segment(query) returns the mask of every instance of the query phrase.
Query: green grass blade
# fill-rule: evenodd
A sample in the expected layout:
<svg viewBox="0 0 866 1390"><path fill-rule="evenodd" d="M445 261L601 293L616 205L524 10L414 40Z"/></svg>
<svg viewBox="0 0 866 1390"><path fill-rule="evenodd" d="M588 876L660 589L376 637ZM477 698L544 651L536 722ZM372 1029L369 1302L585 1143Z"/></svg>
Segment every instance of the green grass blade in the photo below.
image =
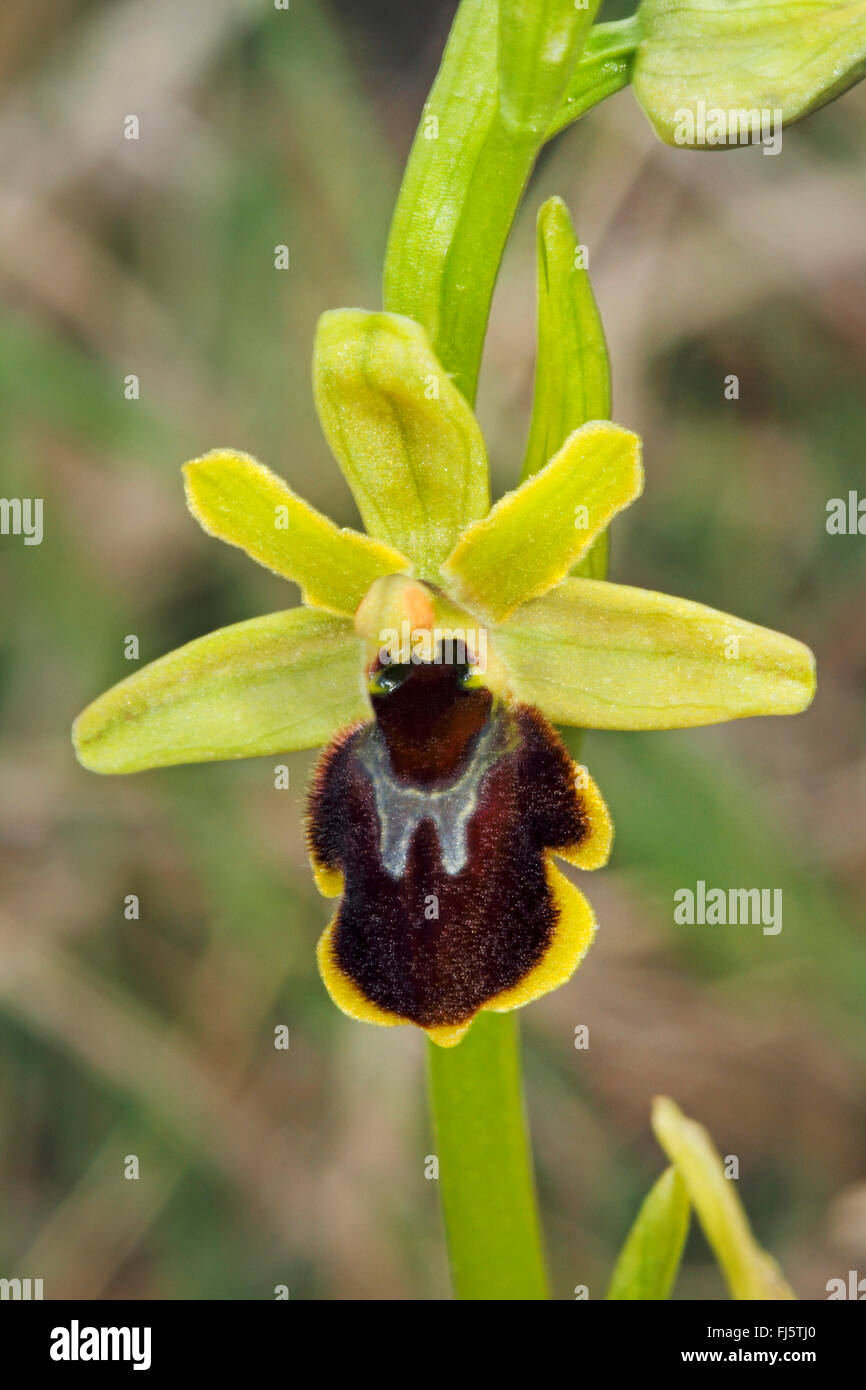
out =
<svg viewBox="0 0 866 1390"><path fill-rule="evenodd" d="M643 1202L615 1266L607 1296L608 1300L668 1300L676 1277L689 1227L690 1207L686 1184L672 1165L658 1179Z"/></svg>

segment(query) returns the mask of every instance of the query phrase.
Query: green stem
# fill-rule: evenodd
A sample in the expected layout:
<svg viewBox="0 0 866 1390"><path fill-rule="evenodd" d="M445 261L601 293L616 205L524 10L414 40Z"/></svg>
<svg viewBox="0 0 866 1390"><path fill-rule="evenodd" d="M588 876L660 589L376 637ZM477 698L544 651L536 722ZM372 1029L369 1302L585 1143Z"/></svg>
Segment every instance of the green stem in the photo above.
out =
<svg viewBox="0 0 866 1390"><path fill-rule="evenodd" d="M441 1192L455 1294L465 1300L542 1300L548 1297L547 1284L522 1093L517 1015L481 1013L460 1045L450 1050L429 1043L429 1077Z"/></svg>
<svg viewBox="0 0 866 1390"><path fill-rule="evenodd" d="M622 20L598 25L591 30L561 106L547 132L548 139L581 117L590 109L630 83L633 62L641 37L640 23L636 14Z"/></svg>

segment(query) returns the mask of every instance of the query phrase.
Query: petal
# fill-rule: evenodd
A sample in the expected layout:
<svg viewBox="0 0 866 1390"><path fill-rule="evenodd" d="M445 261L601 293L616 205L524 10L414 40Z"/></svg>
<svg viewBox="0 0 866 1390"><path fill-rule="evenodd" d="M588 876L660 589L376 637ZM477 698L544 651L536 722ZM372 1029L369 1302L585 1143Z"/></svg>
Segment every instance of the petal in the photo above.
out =
<svg viewBox="0 0 866 1390"><path fill-rule="evenodd" d="M323 430L347 478L368 531L411 557L421 578L437 579L439 566L466 525L486 513L489 503L487 460L483 439L472 411L437 360L424 330L412 321L396 315L353 310L327 312L319 321L314 354L314 392Z"/></svg>
<svg viewBox="0 0 866 1390"><path fill-rule="evenodd" d="M549 464L500 500L485 518L468 528L442 568L457 599L493 623L504 619L521 604L551 589L586 551L616 513L639 495L643 484L640 437L605 421L594 421L573 432Z"/></svg>
<svg viewBox="0 0 866 1390"><path fill-rule="evenodd" d="M258 756L317 746L331 738L339 728L370 716L361 678L361 644L348 620L300 608L252 619L211 633L157 660L109 690L84 710L72 728L78 759L90 770L105 773L125 773L174 764Z"/></svg>
<svg viewBox="0 0 866 1390"><path fill-rule="evenodd" d="M690 1206L687 1188L677 1169L671 1165L657 1180L644 1200L615 1265L607 1295L608 1301L637 1300L662 1301L669 1298L678 1271L690 1220Z"/></svg>
<svg viewBox="0 0 866 1390"><path fill-rule="evenodd" d="M551 942L540 962L513 987L500 993L481 1007L497 1013L512 1011L558 988L571 977L591 944L596 928L596 921L590 905L576 887L548 860L546 867L546 875L556 916L556 925ZM337 953L338 912L320 938L317 949L317 960L321 977L332 1001L344 1013L355 1020L383 1026L396 1026L408 1023L408 1019L381 1007L370 999L340 966ZM439 1046L449 1047L458 1044L471 1025L471 1019L466 1022L425 1027L424 1031Z"/></svg>
<svg viewBox="0 0 866 1390"><path fill-rule="evenodd" d="M310 863L316 888L323 897L329 898L340 897L344 890L344 874L338 869L331 869L321 864L316 858L314 854L310 853Z"/></svg>
<svg viewBox="0 0 866 1390"><path fill-rule="evenodd" d="M525 790L520 808L524 824L538 844L574 866L589 870L603 866L609 858L613 839L613 826L609 811L598 787L585 767L574 764L558 734L539 710L527 705L516 708L514 716L523 738L526 759Z"/></svg>
<svg viewBox="0 0 866 1390"><path fill-rule="evenodd" d="M358 987L340 967L336 954L335 935L338 924L338 914L319 939L317 947L317 959L320 975L331 999L338 1009L352 1019L386 1027L407 1025L410 1021L382 1008L367 998ZM430 1039L441 1046L451 1047L459 1042L471 1026L471 1021L462 1024L433 1026L424 1029Z"/></svg>
<svg viewBox="0 0 866 1390"><path fill-rule="evenodd" d="M356 531L340 528L297 496L282 479L248 455L232 451L215 450L183 467L189 510L208 533L241 548L259 563L301 586L303 601L351 617L376 577L410 568L408 561L396 551Z"/></svg>
<svg viewBox="0 0 866 1390"><path fill-rule="evenodd" d="M807 647L791 638L690 601L620 585L586 579L568 579L549 595L525 605L494 633L496 650L509 672L513 696L538 706L554 722L585 727L616 729L661 729L707 724L745 716L798 713L809 705L815 690L814 658Z"/></svg>
<svg viewBox="0 0 866 1390"><path fill-rule="evenodd" d="M674 6L669 0L642 0L637 15L641 37L632 71L634 94L661 139L670 144L711 148L745 142L737 117L766 119L780 141L782 128L834 99L863 77L866 66L866 8L861 0L682 0Z"/></svg>
<svg viewBox="0 0 866 1390"><path fill-rule="evenodd" d="M548 859L546 866L546 876L556 916L556 924L551 944L538 964L512 988L504 991L485 1004L484 1008L494 1012L506 1012L524 1005L559 987L571 977L591 944L596 928L596 921L591 907L583 895Z"/></svg>
<svg viewBox="0 0 866 1390"><path fill-rule="evenodd" d="M599 829L598 792L575 780L573 764L556 733L537 711L497 703L485 687L464 684L461 661L408 664L395 685L372 696L373 721L337 737L321 757L310 791L306 841L324 894L342 891L341 904L319 947L321 977L338 1007L355 1018L387 1026L411 1021L443 1047L457 1043L480 1009L510 1010L556 987L569 977L591 941L595 922L588 904L554 865L551 856L586 850L590 859L609 834Z"/></svg>
<svg viewBox="0 0 866 1390"><path fill-rule="evenodd" d="M359 1021L373 1023L382 1026L396 1026L406 1024L408 1020L382 1008L366 997L357 986L340 967L337 958L335 937L338 924L338 916L335 917L319 938L317 949L317 961L321 977L334 1004L346 1015Z"/></svg>
<svg viewBox="0 0 866 1390"><path fill-rule="evenodd" d="M695 1121L688 1119L670 1099L658 1096L653 1105L652 1122L656 1137L670 1160L680 1172L707 1238L713 1249L734 1298L750 1300L789 1300L795 1297L775 1262L756 1242L736 1191L736 1184L727 1178L721 1159L707 1131Z"/></svg>
<svg viewBox="0 0 866 1390"><path fill-rule="evenodd" d="M592 870L602 867L608 862L612 848L614 829L609 810L599 788L585 766L579 765L574 768L574 786L578 799L584 824L588 827L588 833L576 844L553 849L555 854L573 866L586 870Z"/></svg>

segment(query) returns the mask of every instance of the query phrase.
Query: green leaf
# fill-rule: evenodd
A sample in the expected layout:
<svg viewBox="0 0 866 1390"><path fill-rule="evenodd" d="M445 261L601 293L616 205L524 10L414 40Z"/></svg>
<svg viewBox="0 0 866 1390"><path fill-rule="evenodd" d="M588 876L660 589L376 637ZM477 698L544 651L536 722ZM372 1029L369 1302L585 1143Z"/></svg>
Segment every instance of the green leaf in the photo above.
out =
<svg viewBox="0 0 866 1390"><path fill-rule="evenodd" d="M579 263L578 246L566 204L554 196L539 209L537 228L538 323L534 397L529 437L521 477L522 481L539 471L561 447L568 435L588 421L610 419L611 395L609 362L601 320L586 269Z"/></svg>
<svg viewBox="0 0 866 1390"><path fill-rule="evenodd" d="M669 1167L656 1182L645 1199L618 1258L607 1295L608 1300L667 1300L673 1287L689 1227L690 1207L686 1185L674 1166Z"/></svg>
<svg viewBox="0 0 866 1390"><path fill-rule="evenodd" d="M346 616L353 614L374 581L380 576L409 569L409 562L398 552L353 530L340 528L297 496L283 480L245 453L216 450L185 465L184 472L188 506L193 515L207 532L246 551L254 560L301 586L303 601Z"/></svg>
<svg viewBox="0 0 866 1390"><path fill-rule="evenodd" d="M652 1117L653 1129L660 1144L681 1175L704 1231L721 1268L733 1298L743 1300L788 1300L796 1297L776 1263L756 1242L736 1190L736 1181L726 1178L722 1161L707 1131L695 1121L688 1119L670 1099L660 1096L654 1101Z"/></svg>
<svg viewBox="0 0 866 1390"><path fill-rule="evenodd" d="M500 104L504 123L517 131L535 131L539 137L545 136L564 99L587 33L591 27L600 0L589 0L584 8L577 6L574 0L499 0L498 63Z"/></svg>
<svg viewBox="0 0 866 1390"><path fill-rule="evenodd" d="M514 698L536 704L552 721L580 727L635 730L687 727L749 716L798 713L809 705L815 690L814 658L807 647L793 639L691 601L602 581L569 578L545 596L524 605L491 636L491 646L508 671Z"/></svg>
<svg viewBox="0 0 866 1390"><path fill-rule="evenodd" d="M103 773L125 773L174 764L258 756L314 747L329 740L340 728L370 716L362 681L361 644L350 621L301 607L260 617L213 632L157 660L110 689L82 712L72 730L79 761L90 770Z"/></svg>
<svg viewBox="0 0 866 1390"><path fill-rule="evenodd" d="M499 501L485 518L467 529L443 568L456 598L490 621L499 621L523 603L556 585L618 511L640 494L643 482L639 437L612 424L596 420L575 431L545 467Z"/></svg>
<svg viewBox="0 0 866 1390"><path fill-rule="evenodd" d="M631 79L632 64L640 39L640 29L636 14L623 20L595 25L590 31L560 107L548 130L549 139L609 96L628 85Z"/></svg>
<svg viewBox="0 0 866 1390"><path fill-rule="evenodd" d="M767 112L777 136L780 124L790 124L837 97L862 78L866 69L866 0L721 0L686 0L673 6L669 0L643 0L638 10L641 39L632 71L633 91L660 139L669 144L711 147L748 142L747 123L736 114L756 113Z"/></svg>
<svg viewBox="0 0 866 1390"><path fill-rule="evenodd" d="M567 98L569 81L597 1L582 9L562 0L463 0L458 10L436 81L425 105L402 184L389 237L384 276L385 308L411 317L427 329L444 366L471 404L474 400L490 303L507 234L535 160Z"/></svg>
<svg viewBox="0 0 866 1390"><path fill-rule="evenodd" d="M449 554L464 526L485 514L490 501L485 443L473 413L433 353L424 329L410 320L390 314L341 309L322 315L317 332L314 356L314 392L323 429L349 483L368 531L410 557L420 577L436 580L441 561Z"/></svg>
<svg viewBox="0 0 866 1390"><path fill-rule="evenodd" d="M458 10L438 75L425 105L405 173L390 230L384 273L384 302L387 309L410 317L425 326L443 365L470 403L474 400L489 307L505 242L521 195L544 137L534 132L517 131L505 124L499 104L497 50L498 0L463 0Z"/></svg>
<svg viewBox="0 0 866 1390"><path fill-rule="evenodd" d="M538 340L532 418L522 474L524 480L545 465L572 431L588 421L611 418L610 368L602 324L586 268L581 263L578 245L566 205L558 198L551 198L540 207L537 226ZM571 572L602 579L607 573L608 533L605 529Z"/></svg>

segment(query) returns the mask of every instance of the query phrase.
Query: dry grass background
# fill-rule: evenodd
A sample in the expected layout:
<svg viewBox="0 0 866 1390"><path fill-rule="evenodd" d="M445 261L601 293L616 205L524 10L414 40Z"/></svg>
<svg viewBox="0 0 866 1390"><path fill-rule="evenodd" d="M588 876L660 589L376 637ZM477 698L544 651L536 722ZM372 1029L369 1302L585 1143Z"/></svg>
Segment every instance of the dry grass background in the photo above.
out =
<svg viewBox="0 0 866 1390"><path fill-rule="evenodd" d="M0 452L3 495L45 497L43 546L0 541L0 1275L44 1277L47 1297L268 1298L284 1283L294 1298L441 1298L448 1294L434 1184L424 1180L426 1129L421 1038L353 1025L332 1010L314 969L313 945L329 913L307 876L300 821L309 757L291 757L291 790L276 792L270 760L98 780L75 765L67 730L76 710L126 671L122 637L136 632L145 660L213 627L295 602L292 589L201 533L184 511L178 464L218 444L253 451L317 505L349 524L353 506L316 426L309 384L310 339L319 312L344 303L375 307L387 223L401 165L454 6L300 2L280 13L264 0L13 0L0 16ZM492 318L480 402L499 492L515 479L533 386L534 210L550 192L566 197L585 243L613 354L617 419L646 437L647 495L614 529L613 577L706 601L806 639L818 652L821 693L806 717L674 734L590 736L584 754L609 797L619 832L612 867L585 883L603 928L576 980L524 1014L529 1103L557 1297L583 1282L599 1298L638 1201L662 1165L647 1126L651 1095L668 1092L740 1160L740 1189L757 1229L804 1298L823 1297L826 1279L866 1265L866 991L863 691L865 538L826 536L826 499L865 485L862 465L866 94L860 89L785 135L783 154L697 154L658 147L627 91L564 134L544 156L508 250ZM672 893L696 883L783 889L784 931L673 926ZM692 1235L677 1296L715 1299L725 1294L700 1237ZM273 271L275 244L291 246L292 271ZM140 116L141 141L122 139L122 118ZM126 373L140 375L141 400L123 401ZM140 895L141 921L123 920L126 894ZM141 1180L123 1180L125 1155L140 1156ZM740 376L740 401L723 399L724 376ZM590 1050L573 1049L576 1024L590 1025ZM278 1023L292 1030L288 1053L272 1047Z"/></svg>

